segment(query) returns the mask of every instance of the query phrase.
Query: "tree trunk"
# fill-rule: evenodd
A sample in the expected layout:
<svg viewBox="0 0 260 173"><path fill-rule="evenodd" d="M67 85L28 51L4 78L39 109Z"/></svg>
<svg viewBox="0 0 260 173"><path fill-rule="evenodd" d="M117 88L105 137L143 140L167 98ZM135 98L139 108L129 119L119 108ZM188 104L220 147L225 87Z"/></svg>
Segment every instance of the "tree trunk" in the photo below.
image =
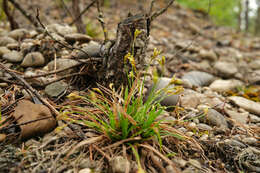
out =
<svg viewBox="0 0 260 173"><path fill-rule="evenodd" d="M99 75L100 80L105 81L106 84L114 83L115 88L119 88L122 85L128 85L128 73L132 70L132 66L129 62L125 63L124 57L129 53L133 53L135 61L136 69L138 71L144 69L145 65L146 65L145 58L146 51L149 39L150 20L144 15L134 15L136 16L131 16L127 18L123 21L118 24L116 40L112 47L109 50L105 60L104 66L103 66L101 75ZM136 30L142 31L134 40L134 34Z"/></svg>
<svg viewBox="0 0 260 173"><path fill-rule="evenodd" d="M80 34L81 33L85 34L86 30L85 32L85 26L82 20L82 17L80 15L80 6L79 8L80 4L80 0L73 0L72 3L72 7L74 18L78 18L76 17L80 16L76 22L75 21L76 28L77 26L77 30Z"/></svg>
<svg viewBox="0 0 260 173"><path fill-rule="evenodd" d="M245 5L245 31L248 32L249 28L249 0L246 0Z"/></svg>
<svg viewBox="0 0 260 173"><path fill-rule="evenodd" d="M260 0L258 0L257 3L258 6L257 11L255 23L255 35L259 36L260 34Z"/></svg>
<svg viewBox="0 0 260 173"><path fill-rule="evenodd" d="M237 31L241 31L241 27L242 21L241 17L242 13L242 2L241 1L243 0L239 0L238 5L239 10L238 13L238 20Z"/></svg>

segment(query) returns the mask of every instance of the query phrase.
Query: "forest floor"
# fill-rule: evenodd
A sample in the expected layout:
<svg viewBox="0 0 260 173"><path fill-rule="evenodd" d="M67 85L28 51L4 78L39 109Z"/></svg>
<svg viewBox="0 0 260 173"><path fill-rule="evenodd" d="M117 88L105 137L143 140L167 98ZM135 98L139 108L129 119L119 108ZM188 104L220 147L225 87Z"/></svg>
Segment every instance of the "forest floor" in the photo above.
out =
<svg viewBox="0 0 260 173"><path fill-rule="evenodd" d="M35 28L16 10L14 16L20 27L26 29L8 30L8 21L0 21L0 94L1 98L0 131L0 172L69 172L111 172L115 173L134 172L186 172L260 172L260 38L237 32L233 29L226 27L215 26L205 12L186 9L175 4L152 22L149 43L147 50L147 60L152 57L156 49L161 51L159 58L165 57L165 63L159 60L151 65L147 72L149 77L145 83L145 92L152 84L153 78L159 74L159 88L167 86L173 77L181 81L181 92L167 98L162 104L172 106L176 109L167 109L161 113L155 122L162 122L165 128L170 126L175 135L165 135L158 139L154 138L144 139L137 136L117 141L113 141L105 134L84 124L84 113L94 112L99 113L95 107L83 98L95 84L94 74L102 64L102 57L97 56L103 37L103 31L97 18L98 14L96 7L91 7L84 16L88 35L76 34L75 27L63 24L70 23L72 19L62 5L56 1L47 0L29 1L21 0L23 6L28 12L33 14L36 8L40 8L40 20L48 29L48 33L43 33L43 29ZM102 6L104 17L109 39L116 38L117 24L125 18L129 12L135 14L145 9L149 9L149 3L143 4L137 1L111 1L116 3ZM82 49L92 56L92 63L77 49ZM155 3L155 10L163 8L165 3ZM65 46L55 41L66 43L71 46ZM83 2L82 7L87 6L88 2ZM155 68L158 74L154 74ZM27 81L25 85L23 78Z"/></svg>

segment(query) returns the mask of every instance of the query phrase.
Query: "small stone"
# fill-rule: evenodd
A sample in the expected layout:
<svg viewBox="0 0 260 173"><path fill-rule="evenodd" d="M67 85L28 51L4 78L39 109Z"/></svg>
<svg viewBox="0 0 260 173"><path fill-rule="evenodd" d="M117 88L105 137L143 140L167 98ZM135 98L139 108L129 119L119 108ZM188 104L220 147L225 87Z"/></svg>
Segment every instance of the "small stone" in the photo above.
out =
<svg viewBox="0 0 260 173"><path fill-rule="evenodd" d="M231 110L229 110L225 108L224 111L225 109L225 111L230 117L231 118L238 122L242 124L247 124L248 119L249 115L249 113L247 112L241 112L243 113Z"/></svg>
<svg viewBox="0 0 260 173"><path fill-rule="evenodd" d="M6 47L2 47L4 46L0 47L0 58L5 54L12 52Z"/></svg>
<svg viewBox="0 0 260 173"><path fill-rule="evenodd" d="M260 70L260 59L256 59L258 60L255 60L249 63L249 67L256 70Z"/></svg>
<svg viewBox="0 0 260 173"><path fill-rule="evenodd" d="M72 33L74 34L69 34L65 35L65 41L67 41L67 42L72 44L76 42L77 41L81 43L87 43L91 41L93 39L89 36L84 34L76 33Z"/></svg>
<svg viewBox="0 0 260 173"><path fill-rule="evenodd" d="M126 159L121 156L117 156L115 157L112 159L111 159L110 163L109 163L112 170L112 173L125 173L128 168L129 170L130 166L130 162Z"/></svg>
<svg viewBox="0 0 260 173"><path fill-rule="evenodd" d="M66 89L68 85L65 83L61 81L60 81L53 83L45 87L45 92L48 96L52 97L56 97L63 93Z"/></svg>
<svg viewBox="0 0 260 173"><path fill-rule="evenodd" d="M235 96L228 97L229 100L235 104L251 113L258 115L260 115L260 103L255 102L247 99L243 97L236 96Z"/></svg>
<svg viewBox="0 0 260 173"><path fill-rule="evenodd" d="M44 57L43 56L40 52L30 52L32 53L28 53L23 60L23 62L21 64L22 67L33 67L40 66L44 65L45 61Z"/></svg>
<svg viewBox="0 0 260 173"><path fill-rule="evenodd" d="M9 43L11 44L7 44L6 47L11 50L18 50L20 48L19 43Z"/></svg>
<svg viewBox="0 0 260 173"><path fill-rule="evenodd" d="M218 126L216 127L221 127L225 129L229 128L228 127L228 126L227 122L225 118L222 114L215 110L210 108L207 113L204 117L200 118L200 121L205 122L211 125Z"/></svg>
<svg viewBox="0 0 260 173"><path fill-rule="evenodd" d="M83 168L85 169L81 169L78 173L92 173L92 170L89 168Z"/></svg>
<svg viewBox="0 0 260 173"><path fill-rule="evenodd" d="M9 32L8 36L16 40L18 40L18 41L23 39L29 35L29 33L26 29L20 28L21 29L17 29L10 31L12 32Z"/></svg>
<svg viewBox="0 0 260 173"><path fill-rule="evenodd" d="M151 93L154 87L154 92L155 92L159 90L163 91L161 92L159 97L163 97L163 98L160 103L164 106L174 106L178 103L179 97L180 96L176 94L176 95L169 94L167 95L162 89L167 87L167 89L173 89L174 87L174 85L167 85L170 83L171 79L172 78L161 77L163 78L159 78L156 84L156 86L155 87L153 83L148 90L147 94L145 98L145 101L148 98L149 94L154 94L152 93ZM159 99L161 98L157 98Z"/></svg>
<svg viewBox="0 0 260 173"><path fill-rule="evenodd" d="M199 161L198 161L194 159L189 159L188 162L190 164L196 168L201 169L202 167Z"/></svg>
<svg viewBox="0 0 260 173"><path fill-rule="evenodd" d="M49 32L54 32L60 34L62 36L66 36L64 35L75 33L75 30L71 27L67 25L55 24L49 24L51 25L47 25L46 28L47 28Z"/></svg>
<svg viewBox="0 0 260 173"><path fill-rule="evenodd" d="M222 92L226 92L236 88L243 85L243 83L241 81L232 79L233 80L224 80L218 79L220 80L216 80L208 87L210 88L214 91Z"/></svg>
<svg viewBox="0 0 260 173"><path fill-rule="evenodd" d="M187 127L190 129L195 129L196 127L196 123L192 122L188 123Z"/></svg>
<svg viewBox="0 0 260 173"><path fill-rule="evenodd" d="M76 57L80 59L84 59L90 57L100 57L100 55L101 45L99 43L92 41L90 42L85 46L81 49L84 51L79 51L77 52Z"/></svg>
<svg viewBox="0 0 260 173"><path fill-rule="evenodd" d="M180 103L182 107L189 108L195 108L201 103L200 101L203 96L204 98L204 95L192 90L188 89L184 90L180 96Z"/></svg>
<svg viewBox="0 0 260 173"><path fill-rule="evenodd" d="M0 87L7 87L8 85L8 83L0 83Z"/></svg>
<svg viewBox="0 0 260 173"><path fill-rule="evenodd" d="M9 62L17 63L22 61L23 59L22 53L21 53L17 51L12 51L3 55L3 59L7 60Z"/></svg>
<svg viewBox="0 0 260 173"><path fill-rule="evenodd" d="M218 72L219 75L223 77L230 77L234 75L238 72L238 68L236 67L234 63L222 61L219 61L215 63L214 67Z"/></svg>
<svg viewBox="0 0 260 173"><path fill-rule="evenodd" d="M256 138L252 137L249 137L245 138L241 141L249 145L253 145L257 144L258 140Z"/></svg>
<svg viewBox="0 0 260 173"><path fill-rule="evenodd" d="M56 70L58 70L68 68L73 66L77 64L79 64L79 62L75 60L71 59L67 59L63 58L65 59L57 59L55 63L55 61L54 60L48 63L47 66L46 66L43 68L49 71L50 71L54 70L55 64L56 63ZM71 70L67 70L61 73L58 73L62 75L63 75L71 73Z"/></svg>
<svg viewBox="0 0 260 173"><path fill-rule="evenodd" d="M192 137L194 134L195 133L189 131L185 133L188 137Z"/></svg>
<svg viewBox="0 0 260 173"><path fill-rule="evenodd" d="M197 123L197 128L201 130L210 131L214 130L213 129L212 127L208 126L208 125L203 123L199 123L198 125Z"/></svg>
<svg viewBox="0 0 260 173"><path fill-rule="evenodd" d="M199 140L204 141L208 140L209 136L207 134L203 134L199 139Z"/></svg>
<svg viewBox="0 0 260 173"><path fill-rule="evenodd" d="M6 45L11 43L15 43L18 42L14 39L10 37L4 36L6 37L0 37L0 46L6 46Z"/></svg>
<svg viewBox="0 0 260 173"><path fill-rule="evenodd" d="M186 80L190 82L193 86L197 86L197 87L201 86L205 86L210 84L215 78L214 76L210 74L205 72L196 71L192 71L187 73L181 78L184 80Z"/></svg>
<svg viewBox="0 0 260 173"><path fill-rule="evenodd" d="M217 60L217 56L215 52L212 50L208 50L208 51L203 49L201 51L200 49L199 56L200 57L204 59L207 59L211 61L216 61Z"/></svg>

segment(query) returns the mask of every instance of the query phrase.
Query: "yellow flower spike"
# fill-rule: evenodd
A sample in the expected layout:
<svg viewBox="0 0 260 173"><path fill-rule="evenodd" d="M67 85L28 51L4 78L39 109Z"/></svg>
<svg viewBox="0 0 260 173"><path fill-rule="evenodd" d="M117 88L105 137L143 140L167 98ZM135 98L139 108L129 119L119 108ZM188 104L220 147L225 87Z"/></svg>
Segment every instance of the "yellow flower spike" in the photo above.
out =
<svg viewBox="0 0 260 173"><path fill-rule="evenodd" d="M67 96L66 96L69 100L73 100L82 99L83 97L78 95L77 93L73 92L71 93Z"/></svg>
<svg viewBox="0 0 260 173"><path fill-rule="evenodd" d="M132 54L128 53L124 56L124 63L126 63L126 62L129 58L131 55Z"/></svg>
<svg viewBox="0 0 260 173"><path fill-rule="evenodd" d="M129 77L133 78L134 76L134 72L132 71L129 72Z"/></svg>
<svg viewBox="0 0 260 173"><path fill-rule="evenodd" d="M157 58L159 54L160 56L161 52L160 50L157 50L157 48L154 48L153 54L151 58L153 60Z"/></svg>
<svg viewBox="0 0 260 173"><path fill-rule="evenodd" d="M208 107L204 108L204 114L207 115L208 113Z"/></svg>
<svg viewBox="0 0 260 173"><path fill-rule="evenodd" d="M165 56L162 56L161 61L161 66L164 66L165 64Z"/></svg>
<svg viewBox="0 0 260 173"><path fill-rule="evenodd" d="M154 69L153 72L153 81L155 85L158 81L159 77L158 73L156 69Z"/></svg>
<svg viewBox="0 0 260 173"><path fill-rule="evenodd" d="M96 94L92 91L90 91L90 94L91 100L96 101L97 101L97 99Z"/></svg>
<svg viewBox="0 0 260 173"><path fill-rule="evenodd" d="M136 29L134 34L134 38L135 40L138 36L139 35L143 32L142 31L137 29Z"/></svg>
<svg viewBox="0 0 260 173"><path fill-rule="evenodd" d="M135 73L136 71L135 60L133 55L132 55L128 58L130 62L130 63L134 69Z"/></svg>
<svg viewBox="0 0 260 173"><path fill-rule="evenodd" d="M98 88L94 88L91 90L93 90L101 94L102 96L103 94L103 92Z"/></svg>
<svg viewBox="0 0 260 173"><path fill-rule="evenodd" d="M175 75L174 75L169 83L169 85L171 85L176 84L174 85L179 85L183 84L183 81L180 79L175 77Z"/></svg>

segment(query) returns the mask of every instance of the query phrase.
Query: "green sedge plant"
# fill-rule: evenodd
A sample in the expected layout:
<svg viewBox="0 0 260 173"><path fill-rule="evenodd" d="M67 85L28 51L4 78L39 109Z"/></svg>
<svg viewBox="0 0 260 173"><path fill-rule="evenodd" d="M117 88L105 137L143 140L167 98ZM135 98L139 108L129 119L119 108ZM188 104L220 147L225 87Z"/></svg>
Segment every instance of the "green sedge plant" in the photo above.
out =
<svg viewBox="0 0 260 173"><path fill-rule="evenodd" d="M113 142L133 138L143 140L147 140L156 138L161 147L162 144L162 136L173 136L181 139L186 138L180 133L179 133L173 128L161 121L156 120L167 108L163 106L160 103L162 99L170 94L175 94L182 89L176 88L168 88L168 87L158 90L154 87L145 101L143 92L144 86L144 80L141 80L141 74L137 72L133 53L129 53L124 57L124 61L130 63L132 67L128 76L129 82L129 86L122 87L117 92L111 83L108 88L98 85L98 88L94 88L88 92L88 94L81 96L75 93L72 93L67 96L71 101L79 101L82 105L92 105L88 107L86 106L85 107L69 105L62 109L67 110L62 112L61 118L95 129ZM165 63L165 57L159 58L160 52L155 48L149 64L156 59L162 67ZM134 40L142 32L137 29L134 35ZM154 83L158 82L158 75L154 74ZM176 82L175 78L168 84L170 85ZM161 94L166 93L168 94Z"/></svg>

